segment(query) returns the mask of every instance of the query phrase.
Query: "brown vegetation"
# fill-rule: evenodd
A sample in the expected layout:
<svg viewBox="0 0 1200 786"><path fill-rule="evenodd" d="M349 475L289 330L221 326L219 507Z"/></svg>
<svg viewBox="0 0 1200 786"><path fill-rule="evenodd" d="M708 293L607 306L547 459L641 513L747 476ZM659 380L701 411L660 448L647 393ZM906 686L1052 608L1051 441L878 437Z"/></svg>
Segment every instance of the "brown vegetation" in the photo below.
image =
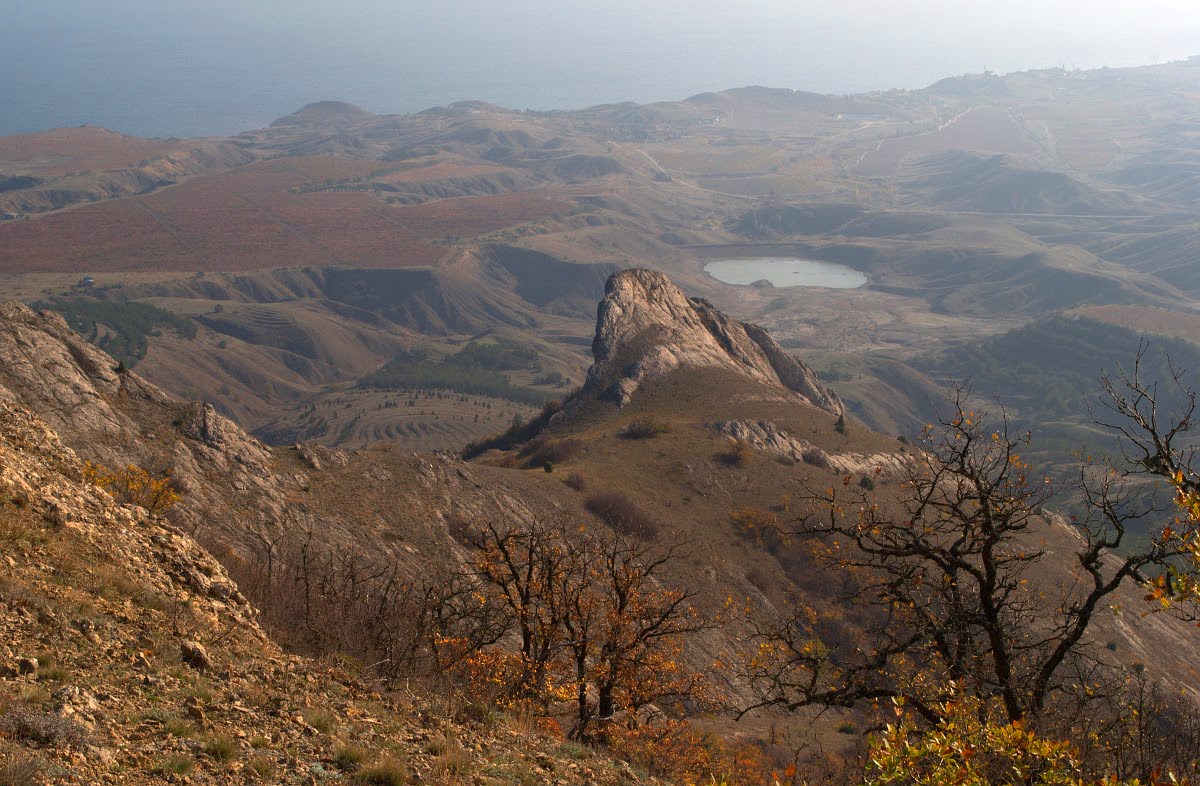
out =
<svg viewBox="0 0 1200 786"><path fill-rule="evenodd" d="M731 440L727 450L718 456L723 462L732 467L743 468L749 465L753 459L755 451L750 442L744 439L736 439Z"/></svg>
<svg viewBox="0 0 1200 786"><path fill-rule="evenodd" d="M620 491L611 490L593 493L585 500L585 508L618 533L646 539L653 539L659 533L659 524L630 498Z"/></svg>
<svg viewBox="0 0 1200 786"><path fill-rule="evenodd" d="M445 253L430 240L469 237L571 210L568 202L538 194L502 194L399 207L388 205L361 191L303 191L336 175L355 177L379 167L379 162L316 157L260 162L213 175L202 176L149 195L113 200L35 219L0 224L0 272L59 271L118 272L131 271L243 271L302 265L350 264L377 268L432 264Z"/></svg>
<svg viewBox="0 0 1200 786"><path fill-rule="evenodd" d="M670 425L667 421L649 416L630 421L621 431L621 435L628 439L649 439L670 432Z"/></svg>
<svg viewBox="0 0 1200 786"><path fill-rule="evenodd" d="M521 418L515 418L509 427L502 433L468 444L462 451L463 458L468 460L477 457L490 450L509 450L536 437L549 423L551 418L562 409L562 403L557 401L546 402L538 416L527 421Z"/></svg>
<svg viewBox="0 0 1200 786"><path fill-rule="evenodd" d="M101 128L86 126L84 127L55 129L36 133L0 137L0 172L33 175L43 177L61 176L73 171L100 171L124 168L136 164L140 161L166 155L186 149L187 142L155 140L129 136Z"/></svg>

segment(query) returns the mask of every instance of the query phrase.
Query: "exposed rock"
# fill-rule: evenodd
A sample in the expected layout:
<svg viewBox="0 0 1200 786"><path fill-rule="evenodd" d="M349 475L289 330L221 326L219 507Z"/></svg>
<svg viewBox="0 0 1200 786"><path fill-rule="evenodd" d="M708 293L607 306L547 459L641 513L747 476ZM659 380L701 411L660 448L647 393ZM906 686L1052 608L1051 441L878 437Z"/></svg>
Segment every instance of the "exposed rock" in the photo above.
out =
<svg viewBox="0 0 1200 786"><path fill-rule="evenodd" d="M180 643L181 657L183 663L201 671L206 671L210 669L212 665L211 659L203 646L197 642L184 640Z"/></svg>
<svg viewBox="0 0 1200 786"><path fill-rule="evenodd" d="M55 703L55 707L60 715L69 715L81 712L92 712L99 709L101 705L94 694L87 690L75 685L69 685L55 691L51 696Z"/></svg>
<svg viewBox="0 0 1200 786"><path fill-rule="evenodd" d="M911 458L905 454L884 453L866 454L851 453L831 454L805 440L794 437L773 423L765 421L736 420L719 422L713 426L716 431L732 439L743 440L756 450L794 461L832 468L842 472L869 475L898 475L906 468Z"/></svg>
<svg viewBox="0 0 1200 786"><path fill-rule="evenodd" d="M308 442L295 444L293 448L304 462L312 469L318 472L327 467L342 469L348 465L349 460L344 451L337 450L315 443Z"/></svg>
<svg viewBox="0 0 1200 786"><path fill-rule="evenodd" d="M584 386L583 397L602 397L624 407L642 383L664 375L679 367L732 369L794 395L798 399L838 415L845 411L838 396L821 384L812 370L775 342L763 328L732 319L701 298L689 298L661 272L633 268L612 274L607 283L605 298L600 302L593 346L595 361Z"/></svg>

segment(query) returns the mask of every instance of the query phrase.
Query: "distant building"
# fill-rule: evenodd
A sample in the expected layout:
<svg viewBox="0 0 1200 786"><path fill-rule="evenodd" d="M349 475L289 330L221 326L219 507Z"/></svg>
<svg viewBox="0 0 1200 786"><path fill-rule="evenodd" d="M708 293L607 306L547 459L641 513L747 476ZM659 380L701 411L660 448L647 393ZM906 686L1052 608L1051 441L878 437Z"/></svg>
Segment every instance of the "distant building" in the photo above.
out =
<svg viewBox="0 0 1200 786"><path fill-rule="evenodd" d="M95 279L91 276L85 276L78 282L77 287L80 288L92 288L95 284Z"/></svg>

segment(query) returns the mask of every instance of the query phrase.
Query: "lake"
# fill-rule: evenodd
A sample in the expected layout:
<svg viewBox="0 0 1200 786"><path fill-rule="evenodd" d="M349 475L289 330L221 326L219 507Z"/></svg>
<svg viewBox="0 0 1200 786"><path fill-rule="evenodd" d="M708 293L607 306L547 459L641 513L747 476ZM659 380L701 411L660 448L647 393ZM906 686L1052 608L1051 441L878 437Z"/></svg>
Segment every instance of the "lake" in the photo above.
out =
<svg viewBox="0 0 1200 786"><path fill-rule="evenodd" d="M766 279L775 287L821 287L843 289L859 288L866 283L867 277L862 273L848 266L824 261L781 257L766 257L720 260L706 263L704 271L726 284L747 285Z"/></svg>

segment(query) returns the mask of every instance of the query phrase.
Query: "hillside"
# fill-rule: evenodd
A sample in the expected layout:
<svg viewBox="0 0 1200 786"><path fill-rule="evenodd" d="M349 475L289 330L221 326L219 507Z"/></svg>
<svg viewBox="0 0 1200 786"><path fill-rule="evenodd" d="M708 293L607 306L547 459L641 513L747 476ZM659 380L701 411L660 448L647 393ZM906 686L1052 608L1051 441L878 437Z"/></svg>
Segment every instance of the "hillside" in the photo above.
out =
<svg viewBox="0 0 1200 786"><path fill-rule="evenodd" d="M217 562L174 524L133 505L116 505L109 494L88 482L82 461L36 416L0 399L0 536L6 567L0 585L0 780L7 784L112 783L298 783L333 778L359 783L604 783L654 782L582 747L553 741L513 722L475 713L469 700L382 687L352 662L315 661L286 654L258 626L256 613Z"/></svg>
<svg viewBox="0 0 1200 786"><path fill-rule="evenodd" d="M882 506L897 504L911 447L851 422L841 423L841 399L761 328L731 318L701 299L690 299L661 273L633 269L609 278L592 343L596 358L581 392L472 460L405 453L385 446L346 452L310 445L266 447L207 406L172 399L70 331L62 318L6 303L0 315L0 394L10 421L36 423L19 408L32 409L83 458L115 467L137 464L155 474L168 470L182 498L161 521L136 512L119 548L101 527L97 549L119 555L163 547L153 536L161 533L209 567L198 569L206 594L218 593L209 622L187 622L213 658L238 662L230 679L266 672L265 690L293 691L291 679L305 680L313 707L339 707L318 724L351 734L359 718L380 719L370 749L397 748L420 770L447 756L444 745L425 755L390 735L386 713L353 702L379 691L367 674L291 659L292 671L264 670L260 660L286 657L265 643L249 608L228 602L235 591L201 547L219 559L251 605L260 608L263 630L293 652L380 660L346 614L320 635L291 623L278 586L262 571L272 560L295 561L304 551L334 549L354 566L385 565L400 575L429 578L453 575L474 553L461 541L463 529L479 522L511 522L631 537L649 549L681 549L661 569L662 586L688 592L698 615L716 615L735 597L746 611L689 636L678 656L682 668L721 677L712 686L720 706L748 706L756 694L735 669L713 671L713 662L738 663L746 654L755 620L770 620L797 606L813 610L829 640L866 646L870 619L830 586L829 568L802 542L781 540L753 527L803 518L806 489L840 486L871 488ZM96 491L80 484L79 462L40 427L34 457L27 456L18 430L0 456L24 477L14 542L26 544L16 567L40 592L86 593L92 582L45 583L46 550L84 547L40 522L31 472L58 479L91 508L124 517ZM1200 681L1190 657L1198 634L1165 618L1103 614L1082 646L1112 669L1142 668L1174 693L1194 694ZM725 717L681 716L758 751L767 767L795 763L774 742L778 733L836 759L857 749L862 735L836 730L870 725L869 712L847 708L827 715L759 710L736 725ZM1031 536L1047 558L1029 591L1077 586L1069 555L1076 538L1064 521L1040 521ZM445 726L470 752L470 771L487 776L500 758L526 768L503 742L507 732ZM192 755L202 772L216 771L221 756L148 734L142 764L167 755ZM308 719L294 761L330 762L331 734ZM201 693L205 719L222 718L215 686L209 699L178 665L172 686ZM143 555L132 569L116 557L104 591L120 599L123 571L145 572ZM169 637L147 644L149 663L170 666L177 644ZM440 717L441 709L422 710L420 695L381 700L387 707L413 707L417 718ZM1121 608L1138 607L1143 592L1131 584L1114 596ZM252 761L231 728L234 761ZM102 681L92 695L127 696ZM625 777L598 759L593 771ZM169 612L148 608L145 626ZM547 751L561 742L520 743ZM63 465L35 464L42 452ZM106 599L93 615L114 614ZM174 586L149 575L164 594ZM29 641L42 629L20 628ZM235 611L243 621L225 632Z"/></svg>

